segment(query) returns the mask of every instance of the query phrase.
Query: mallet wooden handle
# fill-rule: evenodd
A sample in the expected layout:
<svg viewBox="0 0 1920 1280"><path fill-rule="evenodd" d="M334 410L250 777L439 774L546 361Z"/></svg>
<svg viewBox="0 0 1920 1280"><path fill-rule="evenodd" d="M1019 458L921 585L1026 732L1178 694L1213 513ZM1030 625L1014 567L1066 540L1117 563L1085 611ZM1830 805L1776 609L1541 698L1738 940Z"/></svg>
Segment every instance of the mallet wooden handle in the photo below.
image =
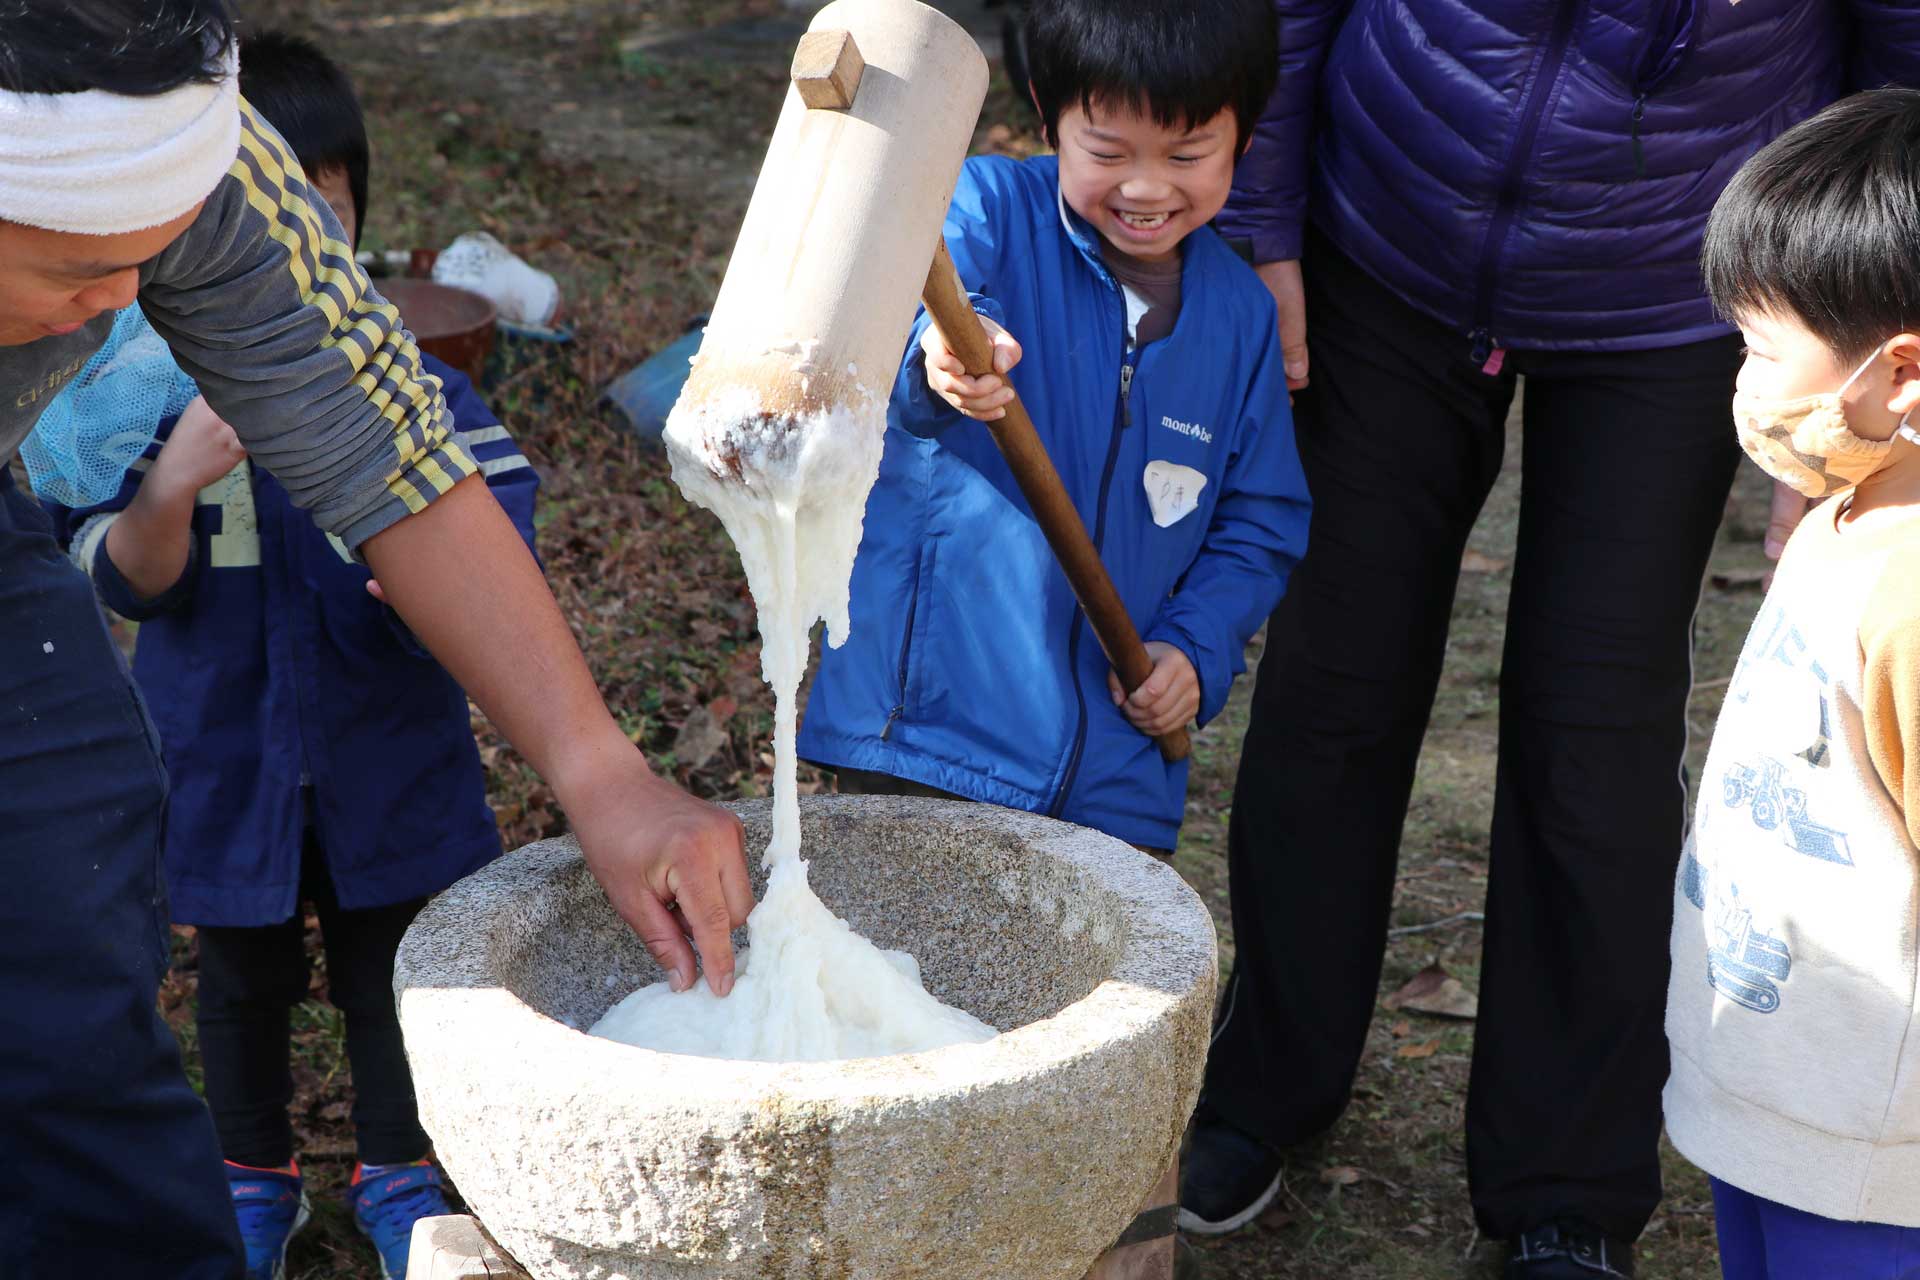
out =
<svg viewBox="0 0 1920 1280"><path fill-rule="evenodd" d="M1114 586L1018 395L1006 405L1004 416L987 424L1123 687L1131 694L1152 675L1152 662ZM992 344L974 311L943 239L939 241L922 300L950 349L973 377L994 372ZM1191 748L1185 727L1178 727L1156 738L1167 761L1184 760Z"/></svg>

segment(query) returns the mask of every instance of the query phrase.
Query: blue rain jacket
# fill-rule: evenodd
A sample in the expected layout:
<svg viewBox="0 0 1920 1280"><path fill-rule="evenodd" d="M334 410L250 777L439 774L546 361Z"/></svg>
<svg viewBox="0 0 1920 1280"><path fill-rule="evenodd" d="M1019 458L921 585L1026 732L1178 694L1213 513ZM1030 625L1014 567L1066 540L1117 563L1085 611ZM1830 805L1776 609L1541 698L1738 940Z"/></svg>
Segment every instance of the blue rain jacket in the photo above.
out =
<svg viewBox="0 0 1920 1280"><path fill-rule="evenodd" d="M440 891L501 852L463 692L389 609L366 593L370 574L296 508L279 482L248 461L201 492L193 517L193 557L180 582L157 599L140 601L104 554L107 519L127 506L174 422L166 419L155 442L109 502L83 509L47 508L110 609L141 623L133 668L162 740L171 786L164 856L174 921L196 925L261 926L288 920L297 907L304 824L312 816L340 904L348 910L386 905ZM481 466L488 484L531 548L537 475L462 374L423 352L422 366L441 380L459 442Z"/></svg>
<svg viewBox="0 0 1920 1280"><path fill-rule="evenodd" d="M1012 378L1143 639L1174 643L1191 659L1201 686L1201 724L1221 710L1249 639L1274 606L1306 544L1309 503L1297 456L1270 294L1219 236L1205 228L1185 240L1181 311L1172 334L1129 355L1122 291L1102 261L1096 235L1059 200L1056 161L977 157L967 161L945 225L945 238L977 308L1004 324L1025 349ZM1184 812L1186 764L1170 765L1110 700L1107 661L986 427L960 416L928 389L919 345L925 314L918 317L892 394L881 474L869 500L851 591L851 631L843 649L826 651L809 697L799 748L811 761L889 773L988 802L1059 816L1141 845L1172 847ZM1202 481L1192 509L1164 527L1155 522L1148 490L1150 468L1164 485L1171 466Z"/></svg>

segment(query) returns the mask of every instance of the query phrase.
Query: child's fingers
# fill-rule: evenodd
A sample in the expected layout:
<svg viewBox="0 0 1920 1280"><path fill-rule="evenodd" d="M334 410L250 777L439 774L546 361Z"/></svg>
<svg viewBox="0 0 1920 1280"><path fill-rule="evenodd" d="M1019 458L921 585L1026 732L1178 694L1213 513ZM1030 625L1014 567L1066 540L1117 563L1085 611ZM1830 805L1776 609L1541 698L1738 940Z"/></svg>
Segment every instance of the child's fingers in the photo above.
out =
<svg viewBox="0 0 1920 1280"><path fill-rule="evenodd" d="M1192 719L1192 713L1175 701L1149 711L1137 712L1130 708L1128 712L1129 722L1141 732L1149 736L1157 737L1184 725Z"/></svg>
<svg viewBox="0 0 1920 1280"><path fill-rule="evenodd" d="M1004 330L995 326L992 333L993 351L993 366L996 371L1003 374L1015 367L1022 358L1023 352L1017 340Z"/></svg>
<svg viewBox="0 0 1920 1280"><path fill-rule="evenodd" d="M961 385L950 388L930 377L930 386L947 402L965 415L984 421L991 421L1004 416L1004 407L1015 398L1014 389L991 376L979 379L967 379ZM966 388L987 385L993 388L983 393L974 392Z"/></svg>
<svg viewBox="0 0 1920 1280"><path fill-rule="evenodd" d="M1123 707L1126 701L1126 693L1119 679L1117 672L1110 668L1107 682L1111 698L1116 707Z"/></svg>
<svg viewBox="0 0 1920 1280"><path fill-rule="evenodd" d="M957 397L956 403L964 412L977 416L988 416L999 417L1004 407L1014 399L1015 394L1011 388L1003 386L999 389L982 395Z"/></svg>
<svg viewBox="0 0 1920 1280"><path fill-rule="evenodd" d="M1130 697L1130 701L1136 706L1144 710L1152 708L1164 697L1171 679L1171 674L1165 664L1156 664L1148 679L1137 688Z"/></svg>
<svg viewBox="0 0 1920 1280"><path fill-rule="evenodd" d="M1176 713L1168 713L1156 719L1145 731L1149 736L1158 737L1171 732L1187 723L1192 718Z"/></svg>
<svg viewBox="0 0 1920 1280"><path fill-rule="evenodd" d="M922 333L920 345L930 367L939 361L955 359L945 341L944 337L936 325L928 324Z"/></svg>
<svg viewBox="0 0 1920 1280"><path fill-rule="evenodd" d="M1174 712L1162 709L1144 711L1128 708L1127 713L1129 721L1138 731L1148 736L1158 736L1169 731L1181 722L1181 718Z"/></svg>
<svg viewBox="0 0 1920 1280"><path fill-rule="evenodd" d="M1009 390L1006 383L996 375L969 376L963 372L929 371L929 385L942 394L968 399L982 399L997 392Z"/></svg>
<svg viewBox="0 0 1920 1280"><path fill-rule="evenodd" d="M957 356L943 348L927 354L926 362L930 378L936 372L951 378L963 378L968 376L966 368Z"/></svg>

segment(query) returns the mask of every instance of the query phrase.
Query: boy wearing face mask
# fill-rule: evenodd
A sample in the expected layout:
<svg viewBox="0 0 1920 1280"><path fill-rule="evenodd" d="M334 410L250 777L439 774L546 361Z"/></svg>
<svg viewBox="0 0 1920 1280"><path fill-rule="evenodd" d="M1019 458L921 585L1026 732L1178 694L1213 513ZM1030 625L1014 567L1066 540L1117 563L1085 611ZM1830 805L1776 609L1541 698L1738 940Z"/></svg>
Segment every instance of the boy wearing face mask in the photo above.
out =
<svg viewBox="0 0 1920 1280"><path fill-rule="evenodd" d="M1673 1053L1665 1116L1674 1145L1712 1176L1724 1275L1730 1280L1920 1278L1920 856L1920 435L1910 423L1920 415L1920 91L1884 90L1845 100L1785 134L1743 167L1716 206L1705 240L1704 267L1714 303L1743 329L1749 348L1733 407L1741 445L1770 476L1821 499L1790 540L1732 680L1701 781L1694 826L1677 883L1667 1030Z"/></svg>

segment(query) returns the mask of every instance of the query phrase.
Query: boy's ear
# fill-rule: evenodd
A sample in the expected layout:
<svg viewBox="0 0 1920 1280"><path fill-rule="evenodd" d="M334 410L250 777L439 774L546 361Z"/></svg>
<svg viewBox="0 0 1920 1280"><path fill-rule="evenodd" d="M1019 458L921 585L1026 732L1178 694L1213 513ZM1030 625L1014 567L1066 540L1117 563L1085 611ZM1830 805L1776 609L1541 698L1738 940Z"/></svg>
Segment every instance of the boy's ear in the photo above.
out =
<svg viewBox="0 0 1920 1280"><path fill-rule="evenodd" d="M1903 416L1909 413L1920 412L1920 334L1908 332L1896 336L1883 350L1897 362L1893 380L1893 395L1887 406L1891 411Z"/></svg>

